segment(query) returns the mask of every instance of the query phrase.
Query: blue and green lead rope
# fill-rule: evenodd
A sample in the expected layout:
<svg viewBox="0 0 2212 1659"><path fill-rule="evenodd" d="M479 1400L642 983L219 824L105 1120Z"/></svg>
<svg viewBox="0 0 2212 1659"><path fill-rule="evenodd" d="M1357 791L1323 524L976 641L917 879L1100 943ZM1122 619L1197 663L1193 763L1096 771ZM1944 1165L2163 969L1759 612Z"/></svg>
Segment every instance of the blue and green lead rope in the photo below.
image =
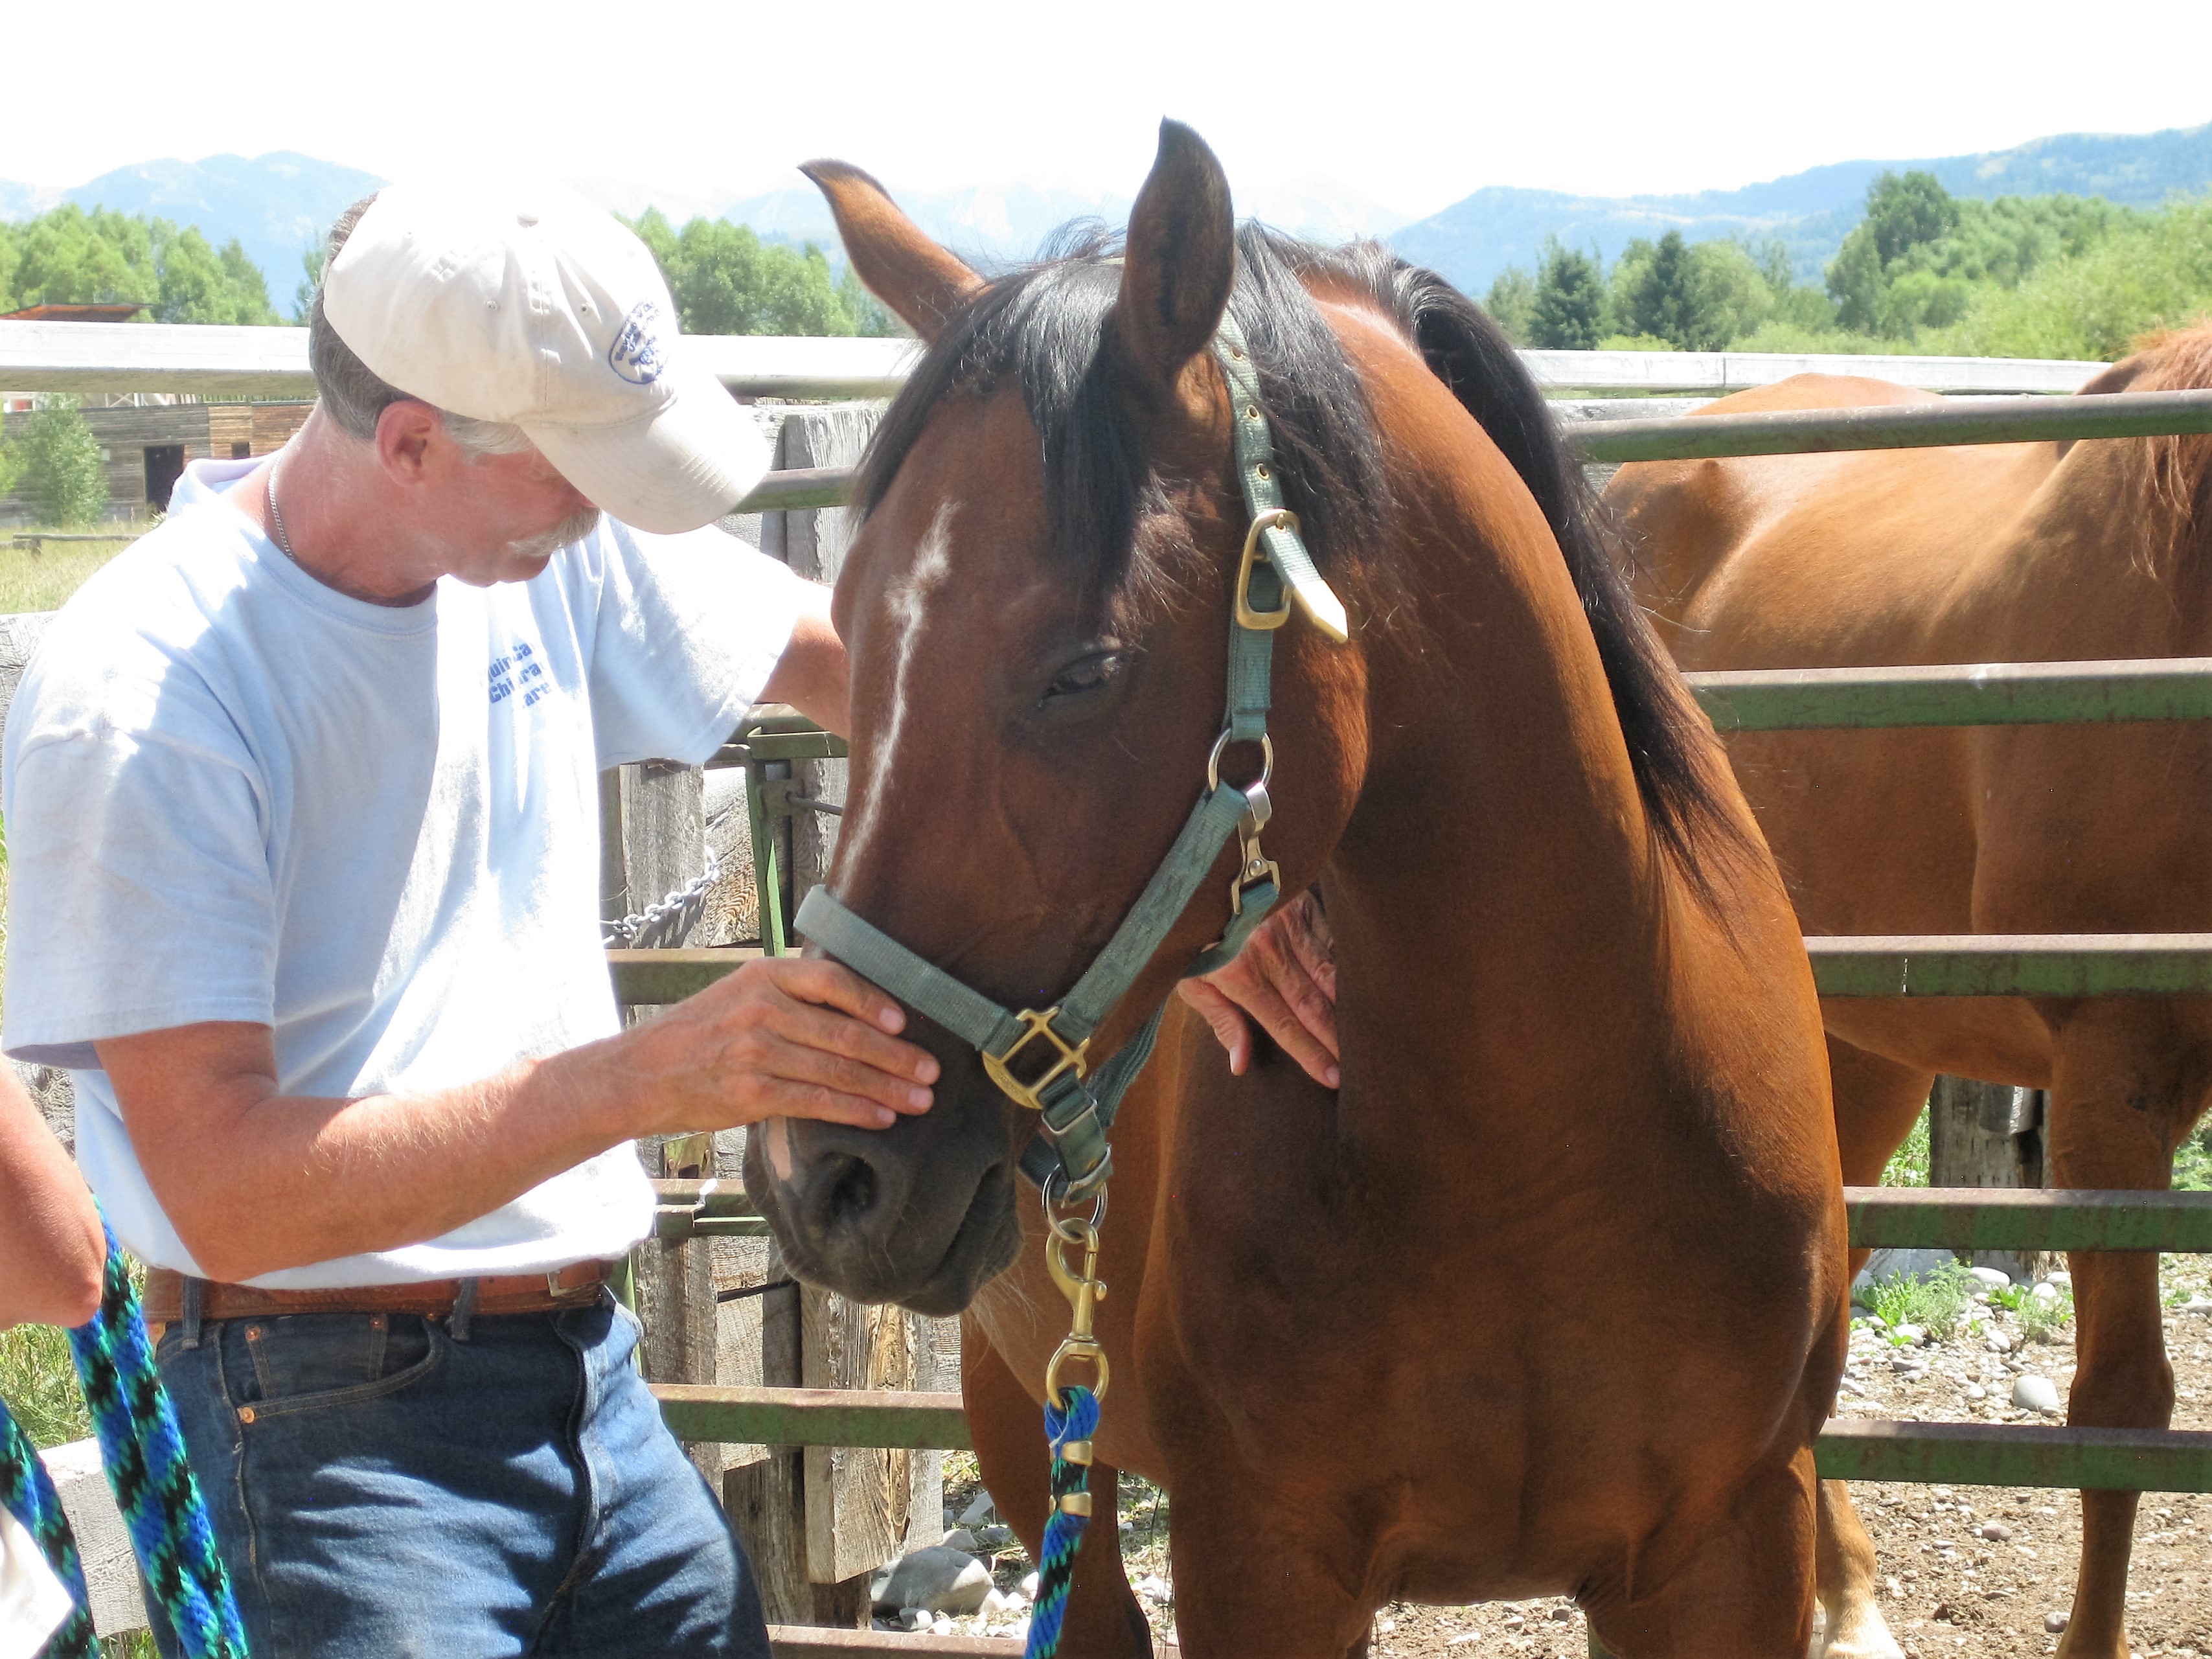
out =
<svg viewBox="0 0 2212 1659"><path fill-rule="evenodd" d="M69 1334L106 1473L142 1570L188 1659L250 1659L247 1641L199 1489L191 1474L174 1410L159 1379L137 1296L123 1252L103 1219L107 1249L100 1305L94 1318ZM0 1499L30 1530L76 1602L76 1611L46 1649L46 1659L71 1659L93 1653L93 1632L81 1564L62 1506L42 1463L0 1406Z"/></svg>
<svg viewBox="0 0 2212 1659"><path fill-rule="evenodd" d="M0 1401L0 1504L28 1531L56 1577L70 1593L73 1604L70 1614L42 1649L42 1659L85 1659L94 1653L94 1634L82 1567L72 1532L50 1475L40 1457Z"/></svg>
<svg viewBox="0 0 2212 1659"><path fill-rule="evenodd" d="M1025 1644L1024 1659L1053 1659L1059 1649L1075 1559L1090 1518L1088 1495L1090 1462L1086 1454L1079 1462L1062 1455L1073 1443L1088 1446L1099 1422L1099 1403L1092 1389L1072 1386L1061 1391L1065 1405L1047 1404L1044 1424L1052 1450L1051 1491L1053 1505L1040 1553L1038 1586ZM1077 1496L1084 1500L1072 1507L1063 1500Z"/></svg>

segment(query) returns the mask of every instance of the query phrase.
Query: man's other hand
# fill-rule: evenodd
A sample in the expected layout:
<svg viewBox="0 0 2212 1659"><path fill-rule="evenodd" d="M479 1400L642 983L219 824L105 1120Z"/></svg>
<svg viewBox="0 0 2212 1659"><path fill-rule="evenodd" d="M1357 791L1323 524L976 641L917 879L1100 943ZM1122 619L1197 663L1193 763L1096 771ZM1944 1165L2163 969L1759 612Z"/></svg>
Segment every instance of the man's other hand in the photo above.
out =
<svg viewBox="0 0 2212 1659"><path fill-rule="evenodd" d="M1232 1075L1243 1075L1253 1057L1254 1038L1249 1020L1256 1019L1261 1029L1315 1080L1329 1088L1340 1086L1339 1048L1335 1015L1336 978L1332 934L1319 902L1310 890L1279 908L1257 927L1233 962L1212 974L1181 982L1182 997L1203 1015L1228 1054Z"/></svg>
<svg viewBox="0 0 2212 1659"><path fill-rule="evenodd" d="M628 1066L661 1099L670 1127L696 1130L732 1127L775 1116L798 1116L877 1128L929 1109L939 1069L936 1058L895 1035L905 1027L905 1013L891 998L834 961L787 957L757 959L619 1039Z"/></svg>

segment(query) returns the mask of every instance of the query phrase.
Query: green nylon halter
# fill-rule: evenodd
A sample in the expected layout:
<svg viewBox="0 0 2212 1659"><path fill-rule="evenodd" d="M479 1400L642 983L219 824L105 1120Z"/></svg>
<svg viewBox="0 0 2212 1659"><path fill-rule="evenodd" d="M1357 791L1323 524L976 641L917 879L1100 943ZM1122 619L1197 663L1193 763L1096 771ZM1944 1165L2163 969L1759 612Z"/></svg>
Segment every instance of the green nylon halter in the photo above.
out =
<svg viewBox="0 0 2212 1659"><path fill-rule="evenodd" d="M1023 1170L1042 1186L1058 1179L1057 1196L1079 1198L1111 1174L1108 1133L1126 1091L1150 1056L1165 1006L1163 1001L1139 1030L1086 1080L1088 1041L1158 951L1232 835L1241 836L1244 855L1231 885L1231 919L1221 939L1194 958L1184 976L1211 973L1232 960L1279 896L1278 871L1261 853L1259 836L1273 810L1266 790L1273 759L1267 732L1273 630L1287 621L1293 601L1334 640L1346 638L1345 611L1314 566L1283 499L1257 377L1240 330L1224 316L1213 344L1233 401L1236 463L1250 523L1237 577L1236 620L1230 636L1225 720L1209 761L1207 786L1155 873L1098 957L1056 1006L1017 1013L983 996L854 914L823 885L811 890L794 919L798 929L836 959L977 1048L992 1079L1012 1100L1041 1112L1043 1132L1023 1156ZM1263 745L1262 776L1247 789L1219 781L1218 766L1224 749L1246 741ZM1013 1073L1016 1054L1034 1042L1042 1044L1043 1069L1025 1080Z"/></svg>

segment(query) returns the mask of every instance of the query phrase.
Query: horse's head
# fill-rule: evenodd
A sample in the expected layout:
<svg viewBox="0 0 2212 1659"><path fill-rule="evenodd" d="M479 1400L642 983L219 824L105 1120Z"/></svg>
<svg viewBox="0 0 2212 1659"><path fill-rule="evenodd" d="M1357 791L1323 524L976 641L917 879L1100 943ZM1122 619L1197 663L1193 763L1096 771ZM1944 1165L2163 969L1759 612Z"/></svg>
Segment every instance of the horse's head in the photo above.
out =
<svg viewBox="0 0 2212 1659"><path fill-rule="evenodd" d="M1263 398L1304 411L1277 423L1287 495L1318 552L1361 541L1382 500L1376 451L1313 442L1316 431L1367 432L1358 383L1309 297L1278 268L1276 293L1240 273L1229 192L1218 162L1194 133L1170 122L1119 254L1103 243L987 283L920 233L870 177L837 163L813 164L860 277L930 344L878 434L860 488L866 521L837 583L835 615L853 659L852 783L830 885L850 912L1008 1009L1051 1009L1088 967L1145 888L1202 790L1224 704L1232 595L1247 524L1234 463L1231 394L1211 346L1231 300L1262 368ZM796 1119L771 1121L753 1134L745 1176L799 1273L855 1297L952 1312L1013 1260L1019 1239L1016 1163L1038 1122L988 1080L973 1047L919 1018L908 1031L943 1062L933 1110L878 1133ZM1364 761L1358 655L1296 623L1275 634L1273 820L1266 840L1289 893L1314 880L1349 814ZM1090 1046L1094 1066L1139 1028L1195 953L1223 934L1238 860L1234 839ZM1241 783L1259 770L1255 745L1237 745L1221 769Z"/></svg>

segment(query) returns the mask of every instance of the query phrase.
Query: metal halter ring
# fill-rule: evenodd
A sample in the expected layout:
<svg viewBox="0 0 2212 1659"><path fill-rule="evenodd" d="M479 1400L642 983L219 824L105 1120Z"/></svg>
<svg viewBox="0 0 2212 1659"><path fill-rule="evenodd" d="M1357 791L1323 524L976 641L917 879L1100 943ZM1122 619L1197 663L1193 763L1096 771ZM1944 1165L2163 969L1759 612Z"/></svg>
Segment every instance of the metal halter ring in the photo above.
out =
<svg viewBox="0 0 2212 1659"><path fill-rule="evenodd" d="M1233 741L1253 741L1249 738L1235 739L1230 728L1224 727L1213 744L1206 764L1207 787L1210 793L1220 786L1220 762L1226 750ZM1241 787L1248 793L1255 788L1264 792L1272 776L1273 753L1271 736L1263 732L1257 738L1262 754L1262 772L1255 784Z"/></svg>
<svg viewBox="0 0 2212 1659"><path fill-rule="evenodd" d="M1076 1224L1073 1219L1065 1220L1056 1213L1055 1187L1064 1189L1068 1181L1065 1169L1053 1170L1043 1183L1041 1191L1046 1221L1053 1235L1069 1243L1079 1244L1084 1243L1082 1233L1073 1230ZM1101 1226L1107 1213L1108 1189L1102 1185L1097 1190L1089 1225L1094 1236Z"/></svg>

